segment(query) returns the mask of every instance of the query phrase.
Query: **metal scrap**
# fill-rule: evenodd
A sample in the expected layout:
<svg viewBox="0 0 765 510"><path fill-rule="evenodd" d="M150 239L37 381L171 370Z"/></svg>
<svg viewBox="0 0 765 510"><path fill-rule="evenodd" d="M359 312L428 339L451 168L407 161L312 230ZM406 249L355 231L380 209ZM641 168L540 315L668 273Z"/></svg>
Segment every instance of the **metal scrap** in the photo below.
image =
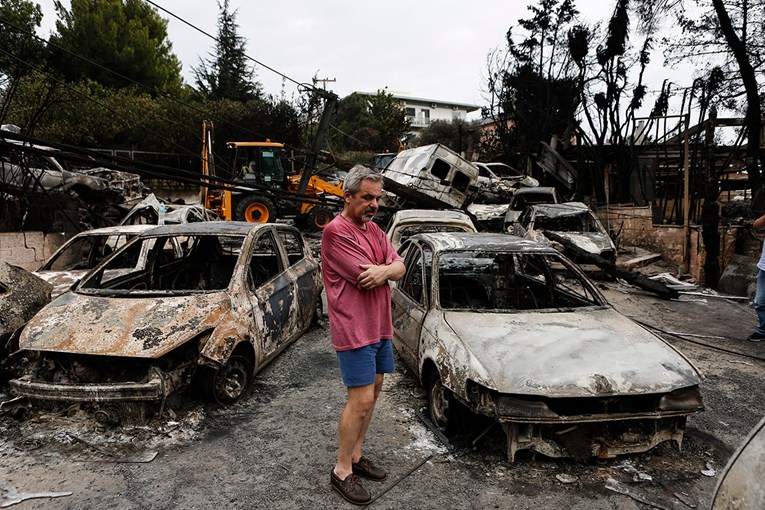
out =
<svg viewBox="0 0 765 510"><path fill-rule="evenodd" d="M36 493L26 492L19 492L16 487L4 482L0 482L0 508L6 508L30 499L55 498L67 496L71 496L73 492L40 492Z"/></svg>

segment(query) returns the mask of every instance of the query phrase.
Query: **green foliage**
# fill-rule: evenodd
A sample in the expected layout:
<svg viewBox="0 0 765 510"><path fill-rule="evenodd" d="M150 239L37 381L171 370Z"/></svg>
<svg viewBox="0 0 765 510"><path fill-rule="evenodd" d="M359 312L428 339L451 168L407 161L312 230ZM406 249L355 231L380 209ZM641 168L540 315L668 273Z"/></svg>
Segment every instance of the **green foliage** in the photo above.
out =
<svg viewBox="0 0 765 510"><path fill-rule="evenodd" d="M24 75L29 73L29 69L23 62L39 62L44 49L43 43L38 39L24 32L33 34L40 25L43 15L39 5L27 0L0 0L0 48L11 53L13 57L0 53L0 77L10 79Z"/></svg>
<svg viewBox="0 0 765 510"><path fill-rule="evenodd" d="M72 0L69 11L57 0L56 7L59 17L56 24L57 32L51 36L51 42L75 54L86 58L108 69L101 68L64 52L55 51L50 64L71 83L83 79L91 80L108 87L122 88L134 86L133 80L159 92L177 94L181 90L180 62L172 52L172 45L167 39L167 22L148 4L141 0ZM117 76L108 70L114 71L125 77Z"/></svg>
<svg viewBox="0 0 765 510"><path fill-rule="evenodd" d="M254 69L248 65L245 52L245 41L238 33L238 26L236 22L236 11L230 12L228 0L224 0L219 6L218 30L216 48L210 59L201 61L199 66L194 69L196 84L202 94L209 99L228 99L244 101L257 97L260 93L260 84L253 81Z"/></svg>
<svg viewBox="0 0 765 510"><path fill-rule="evenodd" d="M338 109L332 124L335 129L330 134L330 146L336 151L369 151L373 152L398 151L399 141L410 128L410 124L403 109L393 96L383 91L379 91L376 95L369 96L354 93L340 100L338 104Z"/></svg>
<svg viewBox="0 0 765 510"><path fill-rule="evenodd" d="M31 135L44 139L87 147L178 153L189 162L189 166L196 168L201 150L200 136L202 120L206 118L214 121L216 129L216 150L220 161L225 162L225 142L270 139L295 146L299 144L300 130L297 111L288 102L271 98L261 98L243 102L228 100L205 100L187 105L166 97L153 97L148 94L140 94L131 89L112 89L91 81L49 89L45 78L30 76L23 80L11 106L7 121L18 125ZM41 104L45 107L28 106Z"/></svg>

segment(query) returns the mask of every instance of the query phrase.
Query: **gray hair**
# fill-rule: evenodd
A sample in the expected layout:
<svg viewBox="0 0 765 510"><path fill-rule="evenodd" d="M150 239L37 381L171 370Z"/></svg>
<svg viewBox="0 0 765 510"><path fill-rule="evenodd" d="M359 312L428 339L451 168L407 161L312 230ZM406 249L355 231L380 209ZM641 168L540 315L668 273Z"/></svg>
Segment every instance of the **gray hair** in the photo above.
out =
<svg viewBox="0 0 765 510"><path fill-rule="evenodd" d="M382 183L382 175L379 173L363 165L357 164L350 170L345 179L343 185L343 192L347 192L354 195L360 191L362 180L369 180Z"/></svg>

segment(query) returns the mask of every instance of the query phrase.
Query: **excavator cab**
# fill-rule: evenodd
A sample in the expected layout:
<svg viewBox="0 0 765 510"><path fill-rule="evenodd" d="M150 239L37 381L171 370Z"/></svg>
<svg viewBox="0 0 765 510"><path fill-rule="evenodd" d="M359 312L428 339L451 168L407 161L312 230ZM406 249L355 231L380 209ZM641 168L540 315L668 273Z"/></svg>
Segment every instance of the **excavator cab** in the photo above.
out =
<svg viewBox="0 0 765 510"><path fill-rule="evenodd" d="M228 142L227 147L233 150L233 160L230 167L235 174L232 178L272 188L286 189L288 184L287 175L282 164L284 144L267 141L265 142Z"/></svg>

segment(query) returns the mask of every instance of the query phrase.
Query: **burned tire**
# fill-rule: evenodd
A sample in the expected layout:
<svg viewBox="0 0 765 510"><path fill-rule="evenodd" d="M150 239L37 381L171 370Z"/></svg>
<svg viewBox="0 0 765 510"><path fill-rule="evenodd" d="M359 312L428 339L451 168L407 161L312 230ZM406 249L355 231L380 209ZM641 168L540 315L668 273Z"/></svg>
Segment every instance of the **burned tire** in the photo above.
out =
<svg viewBox="0 0 765 510"><path fill-rule="evenodd" d="M200 388L205 398L223 405L230 405L235 403L247 394L252 386L253 376L253 364L247 357L239 354L232 354L225 364L216 370L206 366L200 367L199 380Z"/></svg>
<svg viewBox="0 0 765 510"><path fill-rule="evenodd" d="M322 206L314 206L308 213L308 227L312 230L318 231L323 230L324 227L331 222L334 217L334 215L330 209Z"/></svg>
<svg viewBox="0 0 765 510"><path fill-rule="evenodd" d="M454 419L455 402L450 390L444 387L437 371L434 370L430 375L428 387L428 403L429 417L432 423L442 432L446 432L451 431L454 427Z"/></svg>
<svg viewBox="0 0 765 510"><path fill-rule="evenodd" d="M235 216L237 220L250 222L261 223L273 222L276 220L277 210L275 203L270 198L260 195L251 195L241 199L238 204L235 211Z"/></svg>

